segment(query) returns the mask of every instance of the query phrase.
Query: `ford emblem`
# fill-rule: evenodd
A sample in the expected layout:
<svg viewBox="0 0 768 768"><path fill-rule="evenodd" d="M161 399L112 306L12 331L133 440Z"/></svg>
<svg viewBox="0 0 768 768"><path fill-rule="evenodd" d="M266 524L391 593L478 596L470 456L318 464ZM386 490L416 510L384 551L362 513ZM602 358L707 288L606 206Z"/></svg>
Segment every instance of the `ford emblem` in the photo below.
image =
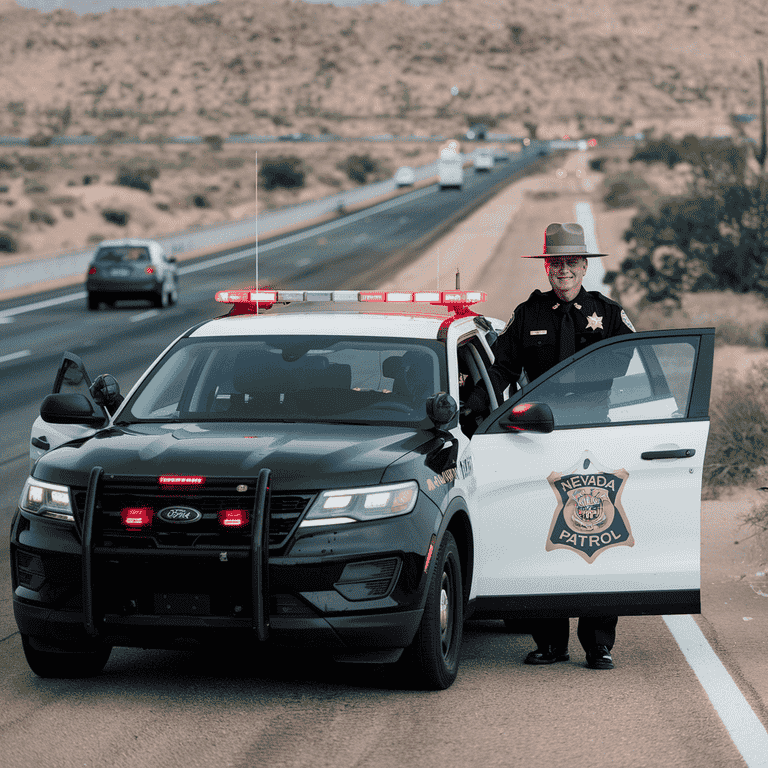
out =
<svg viewBox="0 0 768 768"><path fill-rule="evenodd" d="M184 524L193 523L201 520L203 516L201 512L196 509L188 507L175 506L164 508L158 512L158 518L166 522L177 524Z"/></svg>

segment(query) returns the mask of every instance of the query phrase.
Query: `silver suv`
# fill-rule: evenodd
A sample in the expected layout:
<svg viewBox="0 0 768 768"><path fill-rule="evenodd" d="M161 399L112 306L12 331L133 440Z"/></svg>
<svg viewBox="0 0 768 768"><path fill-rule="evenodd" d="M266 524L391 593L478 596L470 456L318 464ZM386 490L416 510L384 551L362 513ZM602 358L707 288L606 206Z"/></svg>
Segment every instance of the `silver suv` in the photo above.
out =
<svg viewBox="0 0 768 768"><path fill-rule="evenodd" d="M100 243L88 268L86 284L88 310L98 310L101 303L112 305L119 300L149 299L156 307L164 308L175 304L178 298L176 258L167 255L160 244L154 240L132 238L104 241Z"/></svg>

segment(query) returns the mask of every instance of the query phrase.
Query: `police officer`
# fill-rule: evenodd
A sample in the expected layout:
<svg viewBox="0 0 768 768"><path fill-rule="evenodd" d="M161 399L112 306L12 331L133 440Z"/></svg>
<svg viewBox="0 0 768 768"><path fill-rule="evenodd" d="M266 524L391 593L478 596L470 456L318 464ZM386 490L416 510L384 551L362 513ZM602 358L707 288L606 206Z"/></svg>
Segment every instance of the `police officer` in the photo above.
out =
<svg viewBox="0 0 768 768"><path fill-rule="evenodd" d="M559 362L603 338L635 332L632 324L620 305L597 291L586 291L582 285L590 257L599 257L605 254L587 252L583 228L577 223L552 223L546 228L543 254L524 258L542 258L552 290L545 292L535 290L528 299L516 308L512 317L493 347L495 361L488 372L500 403L502 393L510 384L513 388L524 369L530 382ZM586 653L587 666L596 669L610 669L614 667L611 652L615 639L617 616L580 617L577 635ZM569 618L535 620L531 634L538 647L524 658L526 664L543 665L568 660ZM462 411L464 417L488 411L488 393L480 382L471 392Z"/></svg>

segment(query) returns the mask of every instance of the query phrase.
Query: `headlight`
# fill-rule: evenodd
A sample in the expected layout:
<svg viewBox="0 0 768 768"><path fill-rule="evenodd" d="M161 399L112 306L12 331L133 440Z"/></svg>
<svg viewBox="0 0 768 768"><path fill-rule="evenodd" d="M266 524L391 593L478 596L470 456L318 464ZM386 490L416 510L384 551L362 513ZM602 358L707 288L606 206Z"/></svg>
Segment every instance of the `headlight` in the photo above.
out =
<svg viewBox="0 0 768 768"><path fill-rule="evenodd" d="M74 522L70 491L68 487L40 481L30 477L26 482L19 500L19 507L23 510L41 516L63 521Z"/></svg>
<svg viewBox="0 0 768 768"><path fill-rule="evenodd" d="M418 494L418 485L414 480L398 484L363 488L324 491L320 494L309 510L300 527L307 527L365 521L407 514L414 508Z"/></svg>

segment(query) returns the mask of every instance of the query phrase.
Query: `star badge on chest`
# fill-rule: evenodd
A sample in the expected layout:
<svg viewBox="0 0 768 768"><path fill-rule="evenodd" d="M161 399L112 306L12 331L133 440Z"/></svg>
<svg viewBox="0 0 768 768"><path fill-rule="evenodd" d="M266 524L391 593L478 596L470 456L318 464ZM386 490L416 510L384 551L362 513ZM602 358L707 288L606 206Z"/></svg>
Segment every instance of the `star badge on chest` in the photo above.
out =
<svg viewBox="0 0 768 768"><path fill-rule="evenodd" d="M604 328L602 323L603 317L596 314L594 311L593 314L587 317L587 329L595 330Z"/></svg>

